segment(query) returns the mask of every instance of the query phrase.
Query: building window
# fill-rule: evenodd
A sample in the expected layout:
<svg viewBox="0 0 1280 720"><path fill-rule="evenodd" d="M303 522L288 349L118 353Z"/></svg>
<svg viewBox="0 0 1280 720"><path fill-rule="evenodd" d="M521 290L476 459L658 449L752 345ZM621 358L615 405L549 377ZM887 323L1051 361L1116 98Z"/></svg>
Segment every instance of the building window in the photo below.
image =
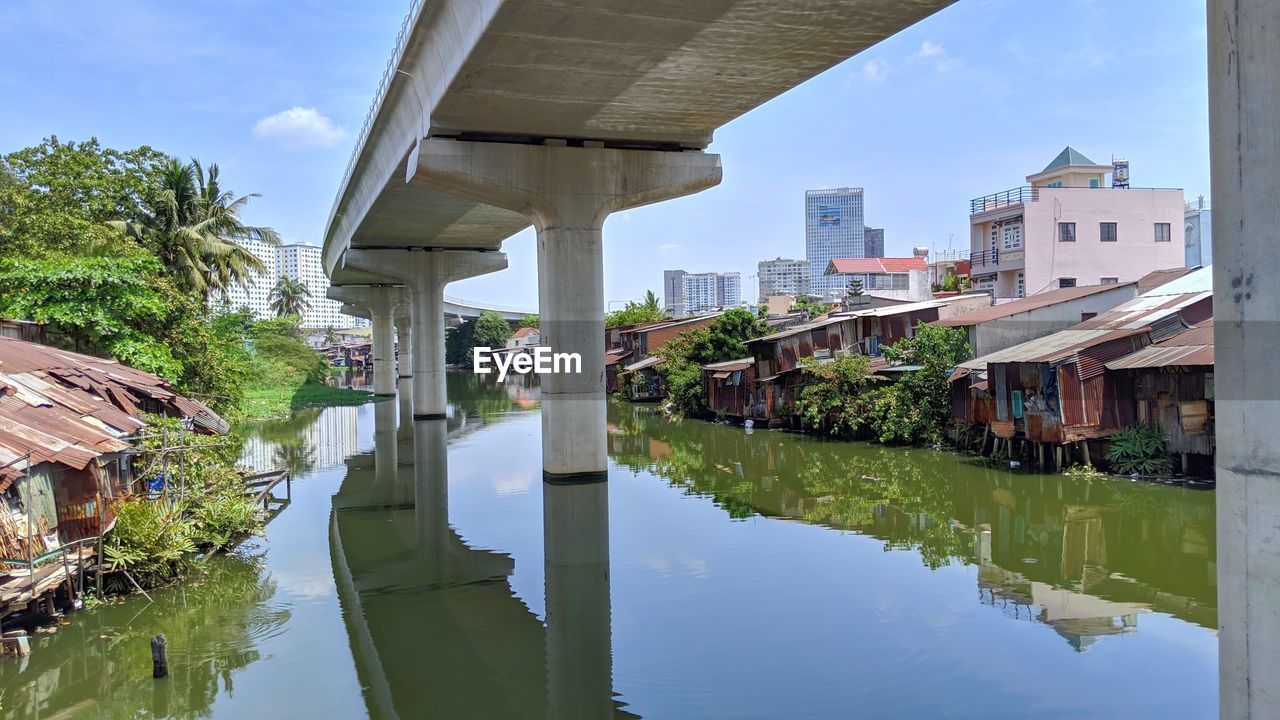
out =
<svg viewBox="0 0 1280 720"><path fill-rule="evenodd" d="M1100 187L1099 180L1096 178L1089 178L1089 188L1096 189Z"/></svg>
<svg viewBox="0 0 1280 720"><path fill-rule="evenodd" d="M1058 279L1058 288L1072 288L1076 287L1076 278L1072 277L1063 277Z"/></svg>
<svg viewBox="0 0 1280 720"><path fill-rule="evenodd" d="M1076 236L1076 224L1073 222L1058 222L1059 238L1059 242L1075 242Z"/></svg>
<svg viewBox="0 0 1280 720"><path fill-rule="evenodd" d="M1102 222L1100 225L1100 238L1101 242L1117 242L1118 233L1117 228L1117 224L1114 222Z"/></svg>
<svg viewBox="0 0 1280 720"><path fill-rule="evenodd" d="M1102 277L1100 280L1100 284L1105 285L1113 285L1118 284L1118 277Z"/></svg>
<svg viewBox="0 0 1280 720"><path fill-rule="evenodd" d="M1094 318L1097 316L1097 312L1081 312L1081 322L1084 322Z"/></svg>
<svg viewBox="0 0 1280 720"><path fill-rule="evenodd" d="M1025 297L1025 279L1023 271L1018 271L1015 276L1015 288L1014 293L1015 297L1020 298Z"/></svg>
<svg viewBox="0 0 1280 720"><path fill-rule="evenodd" d="M1002 247L1005 251L1020 249L1022 240L1022 228L1021 224L1013 224L1011 225L1005 225L1002 229Z"/></svg>
<svg viewBox="0 0 1280 720"><path fill-rule="evenodd" d="M1063 181L1058 181L1054 181L1047 184L1047 188L1063 188Z"/></svg>
<svg viewBox="0 0 1280 720"><path fill-rule="evenodd" d="M1155 231L1155 242L1171 242L1171 223L1155 223L1154 227Z"/></svg>

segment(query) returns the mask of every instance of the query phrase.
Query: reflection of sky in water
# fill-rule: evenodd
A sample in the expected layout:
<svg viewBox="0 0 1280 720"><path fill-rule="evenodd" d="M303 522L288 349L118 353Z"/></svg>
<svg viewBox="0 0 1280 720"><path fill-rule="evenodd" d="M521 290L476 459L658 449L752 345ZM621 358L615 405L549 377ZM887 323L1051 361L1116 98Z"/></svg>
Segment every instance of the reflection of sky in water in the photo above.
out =
<svg viewBox="0 0 1280 720"><path fill-rule="evenodd" d="M612 633L602 639L612 660L612 687L628 711L647 717L1210 717L1216 712L1213 495L1139 484L1073 480L988 470L947 454L821 442L782 433L655 419L650 408L611 407L608 588ZM298 476L290 505L253 549L265 552L259 580L271 592L251 605L193 606L190 615L219 628L221 639L198 648L170 647L174 657L236 663L192 711L216 717L280 716L361 717L378 708L467 718L468 708L443 705L450 697L488 708L493 694L542 699L547 658L539 417L501 390L451 382L451 396L465 398L449 426L447 539L443 548L423 539L431 514L415 510L414 468L403 467L381 488L368 454ZM81 616L33 657L28 675L0 667L8 712L35 677L59 688L41 716L97 696L98 678L48 672L93 648L97 634L134 633L111 657L136 656L109 677L146 676L146 638L167 617L136 600ZM373 408L355 408L356 433L336 439L343 452L373 450ZM120 689L102 701L127 718L152 702L148 691ZM354 510L335 526L329 522L340 497L366 501L379 495L409 504ZM431 681L448 683L447 692L425 691Z"/></svg>

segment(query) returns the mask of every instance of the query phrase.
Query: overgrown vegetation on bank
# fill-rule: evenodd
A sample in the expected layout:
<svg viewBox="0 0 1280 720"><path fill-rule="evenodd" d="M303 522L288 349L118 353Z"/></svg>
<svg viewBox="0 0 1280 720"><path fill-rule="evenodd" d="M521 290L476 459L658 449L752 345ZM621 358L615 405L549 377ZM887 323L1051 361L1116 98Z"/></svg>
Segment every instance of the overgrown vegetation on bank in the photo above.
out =
<svg viewBox="0 0 1280 720"><path fill-rule="evenodd" d="M234 467L242 445L236 436L209 436L183 431L178 421L151 415L150 425L133 462L139 479L153 486L149 492L140 492L116 502L117 522L106 537L104 552L109 567L108 590L126 593L135 581L144 588L165 585L184 578L196 568L194 559L197 552L218 552L263 529L257 505L244 494L244 484Z"/></svg>
<svg viewBox="0 0 1280 720"><path fill-rule="evenodd" d="M696 415L706 412L706 400L702 382L702 365L744 357L747 353L746 341L767 334L770 328L747 310L731 309L704 327L682 333L664 345L657 354L663 358L657 369L664 378L672 412L682 415Z"/></svg>
<svg viewBox="0 0 1280 720"><path fill-rule="evenodd" d="M804 363L810 382L798 393L797 406L804 429L844 438L865 436L885 444L915 444L941 442L950 414L950 399L947 378L951 369L972 355L963 330L925 324L918 327L914 336L883 348L884 355L891 363L916 367L904 373L901 380L890 382L869 374L867 357L847 356L822 365L812 360Z"/></svg>

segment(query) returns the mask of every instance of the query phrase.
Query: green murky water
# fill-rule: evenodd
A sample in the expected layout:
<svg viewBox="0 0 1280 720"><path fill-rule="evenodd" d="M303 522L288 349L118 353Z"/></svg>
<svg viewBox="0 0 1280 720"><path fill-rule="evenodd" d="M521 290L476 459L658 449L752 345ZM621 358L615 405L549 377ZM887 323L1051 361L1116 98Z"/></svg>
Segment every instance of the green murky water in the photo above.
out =
<svg viewBox="0 0 1280 720"><path fill-rule="evenodd" d="M235 557L217 558L202 582L72 616L72 625L37 640L31 658L0 663L3 717L443 717L639 716L648 718L911 717L1205 718L1216 715L1215 525L1213 493L1137 483L1007 473L947 453L874 447L689 421L668 424L648 406L611 407L606 566L544 563L543 515L582 506L572 490L543 496L536 388L485 387L459 375L449 381L453 415L447 423L395 428L395 404L310 411L290 422L254 427L245 458L263 466L289 465L297 472L292 505L269 526L267 537ZM151 680L148 638L157 631L167 633L172 677ZM559 539L600 546L603 523L588 522Z"/></svg>

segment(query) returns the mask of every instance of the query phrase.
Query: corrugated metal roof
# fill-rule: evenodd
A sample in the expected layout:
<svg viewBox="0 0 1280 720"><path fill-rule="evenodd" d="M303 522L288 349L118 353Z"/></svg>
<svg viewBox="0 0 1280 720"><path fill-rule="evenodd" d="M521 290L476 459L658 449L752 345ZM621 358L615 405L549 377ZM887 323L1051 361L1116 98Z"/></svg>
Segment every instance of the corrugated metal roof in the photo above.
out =
<svg viewBox="0 0 1280 720"><path fill-rule="evenodd" d="M748 357L704 365L701 367L705 371L723 371L730 372L744 370L755 364L755 358Z"/></svg>
<svg viewBox="0 0 1280 720"><path fill-rule="evenodd" d="M1186 273L1168 282L1159 285L1144 293L1144 296L1171 295L1179 295L1191 293L1207 293L1212 294L1213 289L1212 274L1212 266L1209 265Z"/></svg>
<svg viewBox="0 0 1280 720"><path fill-rule="evenodd" d="M641 370L652 367L662 362L663 358L660 356L651 356L625 367L624 370L628 372Z"/></svg>
<svg viewBox="0 0 1280 720"><path fill-rule="evenodd" d="M1113 370L1189 366L1212 366L1214 362L1213 320L1209 319L1166 340L1149 346L1127 356L1107 363L1106 368Z"/></svg>
<svg viewBox="0 0 1280 720"><path fill-rule="evenodd" d="M178 395L160 377L107 360L0 336L0 462L30 455L32 465L52 461L80 470L104 453L118 452L130 446L120 438L146 427L140 418L142 401L159 402L170 414L193 418L197 426L213 432L226 432L226 422L199 403ZM14 466L0 471L0 481L9 480L23 468Z"/></svg>
<svg viewBox="0 0 1280 720"><path fill-rule="evenodd" d="M1056 289L1017 300L968 312L932 323L939 326L960 327L967 327L990 321L1001 319L1062 303L1076 300L1098 294L1133 287L1133 282L1121 284L1076 286L1078 287Z"/></svg>

